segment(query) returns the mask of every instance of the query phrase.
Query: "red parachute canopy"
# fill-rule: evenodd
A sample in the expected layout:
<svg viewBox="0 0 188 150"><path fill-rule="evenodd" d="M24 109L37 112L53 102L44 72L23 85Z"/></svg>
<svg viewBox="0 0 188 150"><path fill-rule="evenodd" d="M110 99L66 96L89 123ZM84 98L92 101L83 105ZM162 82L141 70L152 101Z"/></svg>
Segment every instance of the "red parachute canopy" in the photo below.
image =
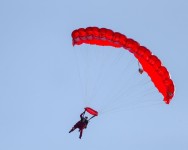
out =
<svg viewBox="0 0 188 150"><path fill-rule="evenodd" d="M97 116L98 116L98 112L95 110L89 107L86 107L85 110L86 111L92 115Z"/></svg>
<svg viewBox="0 0 188 150"><path fill-rule="evenodd" d="M150 50L143 46L142 46L136 41L132 39L128 38L124 35L118 32L115 32L109 29L104 28L92 27L89 27L85 28L81 28L73 31L72 34L72 38L73 46L76 45L80 45L84 43L87 44L103 46L110 46L118 48L123 48L134 54L134 55L142 66L144 71L148 74L155 86L158 90L163 96L166 104L169 104L171 99L173 98L175 90L173 81L172 80L169 73L165 67L162 64L158 57L152 54Z"/></svg>

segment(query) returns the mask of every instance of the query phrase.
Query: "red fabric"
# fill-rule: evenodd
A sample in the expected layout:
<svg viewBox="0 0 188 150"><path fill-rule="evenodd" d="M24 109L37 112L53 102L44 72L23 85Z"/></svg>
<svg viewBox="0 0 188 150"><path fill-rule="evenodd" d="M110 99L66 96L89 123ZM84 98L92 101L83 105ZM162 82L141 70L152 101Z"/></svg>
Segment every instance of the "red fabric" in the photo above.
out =
<svg viewBox="0 0 188 150"><path fill-rule="evenodd" d="M175 90L174 84L170 77L169 73L165 67L162 64L158 57L152 54L150 50L143 46L139 46L141 45L136 41L132 39L127 38L126 36L122 34L117 32L113 32L112 30L104 28L92 27L87 27L86 29L82 28L73 31L72 34L73 45L79 45L85 43L85 44L89 44L103 46L111 46L119 48L122 47L127 50L134 54L134 55L138 60L142 66L144 71L149 75L152 81L158 90L163 96L166 104L169 104L171 99L173 98Z"/></svg>
<svg viewBox="0 0 188 150"><path fill-rule="evenodd" d="M89 107L86 107L85 110L92 115L97 116L98 116L98 112L95 110Z"/></svg>

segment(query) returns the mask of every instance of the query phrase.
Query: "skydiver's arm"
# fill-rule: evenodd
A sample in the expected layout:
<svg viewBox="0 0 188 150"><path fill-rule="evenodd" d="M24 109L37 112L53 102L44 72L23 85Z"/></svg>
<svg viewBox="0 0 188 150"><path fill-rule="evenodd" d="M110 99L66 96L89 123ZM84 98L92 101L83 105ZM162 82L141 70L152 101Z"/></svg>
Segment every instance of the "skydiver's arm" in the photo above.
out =
<svg viewBox="0 0 188 150"><path fill-rule="evenodd" d="M85 113L85 110L84 112L80 114L80 118L82 119Z"/></svg>

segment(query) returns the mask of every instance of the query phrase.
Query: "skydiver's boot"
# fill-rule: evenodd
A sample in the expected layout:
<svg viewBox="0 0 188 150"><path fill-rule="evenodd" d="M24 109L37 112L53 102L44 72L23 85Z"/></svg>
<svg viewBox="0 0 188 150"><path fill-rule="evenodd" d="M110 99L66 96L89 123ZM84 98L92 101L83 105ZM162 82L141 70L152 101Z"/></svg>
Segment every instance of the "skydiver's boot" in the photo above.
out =
<svg viewBox="0 0 188 150"><path fill-rule="evenodd" d="M70 133L75 130L74 126L69 132Z"/></svg>

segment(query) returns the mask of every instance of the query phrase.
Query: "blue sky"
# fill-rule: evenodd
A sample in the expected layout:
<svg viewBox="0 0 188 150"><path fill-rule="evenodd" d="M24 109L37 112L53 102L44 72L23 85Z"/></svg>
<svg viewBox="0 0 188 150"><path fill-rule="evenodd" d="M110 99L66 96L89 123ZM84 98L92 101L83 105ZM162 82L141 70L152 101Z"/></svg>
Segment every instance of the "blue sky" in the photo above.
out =
<svg viewBox="0 0 188 150"><path fill-rule="evenodd" d="M103 0L94 0L96 1L84 0L77 1L43 0L19 0L15 1L11 0L0 0L0 49L0 149L5 150L39 150L43 149L48 150L77 149L88 150L105 149L112 150L117 149L138 150L187 150L188 148L188 116L187 86L188 82L187 78L188 74L187 68L188 60L187 43L188 27L188 2L184 0L173 1L167 0L152 1L146 0L141 1L135 0L130 1L122 0L111 1ZM71 32L76 28L91 26L105 27L122 33L147 47L162 60L164 65L167 67L176 86L176 94L170 105L163 104L161 96L154 87L146 74L140 76L137 71L137 63L133 56L121 49L105 48L101 48L94 46L79 46L72 47L71 38ZM95 108L100 111L101 115L91 121L88 127L84 132L82 141L78 137L78 130L70 134L68 132L75 122L79 120L79 115L83 110L84 107L88 105ZM114 104L117 104L116 110L113 108Z"/></svg>

